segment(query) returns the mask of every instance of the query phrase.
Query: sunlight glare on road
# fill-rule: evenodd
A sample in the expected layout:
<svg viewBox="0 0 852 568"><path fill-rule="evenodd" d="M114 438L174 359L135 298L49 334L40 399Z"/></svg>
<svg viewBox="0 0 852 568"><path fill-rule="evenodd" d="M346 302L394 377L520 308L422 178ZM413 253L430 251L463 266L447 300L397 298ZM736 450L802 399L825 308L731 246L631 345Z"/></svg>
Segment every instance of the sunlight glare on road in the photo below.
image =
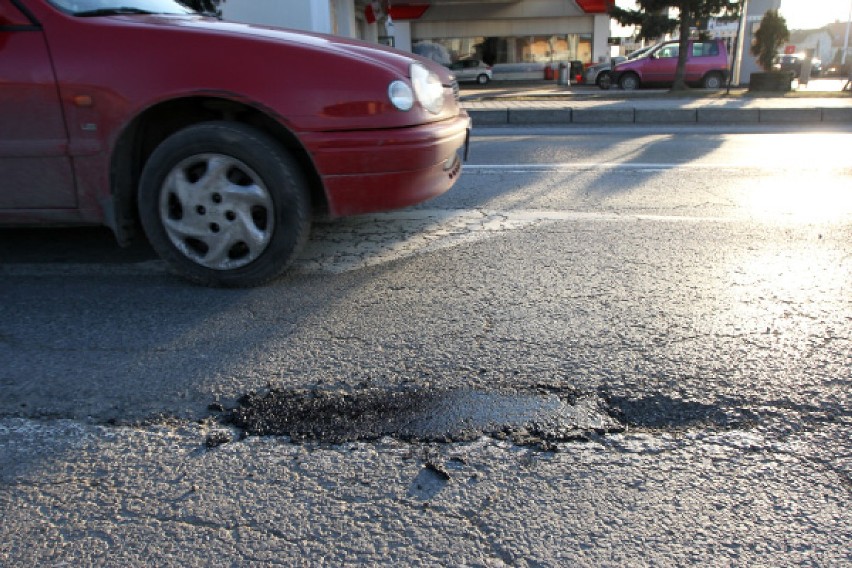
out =
<svg viewBox="0 0 852 568"><path fill-rule="evenodd" d="M788 176L779 182L777 178L758 184L748 195L746 205L750 214L755 217L770 220L785 220L802 223L830 222L843 220L852 215L852 188L844 187L835 174L815 170L808 173L801 173Z"/></svg>
<svg viewBox="0 0 852 568"><path fill-rule="evenodd" d="M852 170L852 155L845 139L830 133L815 133L795 138L801 143L792 146L785 137L765 138L761 155L755 160L755 164L765 168L776 168L781 175L748 182L747 192L743 197L743 203L752 217L770 220L783 220L804 223L837 221L852 216L852 185L849 181Z"/></svg>
<svg viewBox="0 0 852 568"><path fill-rule="evenodd" d="M758 345L772 344L782 349L790 359L805 357L817 346L834 337L835 330L842 336L844 306L848 307L849 283L852 276L852 265L842 252L827 246L764 242L742 250L740 254L732 256L718 266L720 303L730 308L716 312L710 324L716 332L748 335L751 340L740 347L746 352ZM792 381L798 378L792 375L784 380Z"/></svg>

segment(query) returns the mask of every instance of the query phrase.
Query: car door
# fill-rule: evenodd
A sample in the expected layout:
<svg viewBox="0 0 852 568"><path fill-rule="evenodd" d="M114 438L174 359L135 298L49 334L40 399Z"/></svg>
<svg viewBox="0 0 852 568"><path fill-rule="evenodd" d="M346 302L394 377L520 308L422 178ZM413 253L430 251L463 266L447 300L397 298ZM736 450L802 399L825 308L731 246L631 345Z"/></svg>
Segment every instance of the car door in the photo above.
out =
<svg viewBox="0 0 852 568"><path fill-rule="evenodd" d="M643 82L648 83L672 83L675 75L678 60L679 50L679 45L675 43L663 45L646 60L643 66Z"/></svg>
<svg viewBox="0 0 852 568"><path fill-rule="evenodd" d="M479 62L478 60L464 60L465 76L467 80L475 81L480 73Z"/></svg>
<svg viewBox="0 0 852 568"><path fill-rule="evenodd" d="M717 69L717 61L719 57L719 46L715 41L697 42L690 44L689 56L686 63L685 78L687 82L700 82L706 73L713 71Z"/></svg>
<svg viewBox="0 0 852 568"><path fill-rule="evenodd" d="M466 80L467 78L465 71L464 63L462 61L458 61L451 64L450 68L457 80L457 81L462 82Z"/></svg>
<svg viewBox="0 0 852 568"><path fill-rule="evenodd" d="M68 153L68 137L48 48L43 31L36 21L27 12L24 4L16 0L0 0L0 210L27 209L75 208L76 200L72 166Z"/></svg>

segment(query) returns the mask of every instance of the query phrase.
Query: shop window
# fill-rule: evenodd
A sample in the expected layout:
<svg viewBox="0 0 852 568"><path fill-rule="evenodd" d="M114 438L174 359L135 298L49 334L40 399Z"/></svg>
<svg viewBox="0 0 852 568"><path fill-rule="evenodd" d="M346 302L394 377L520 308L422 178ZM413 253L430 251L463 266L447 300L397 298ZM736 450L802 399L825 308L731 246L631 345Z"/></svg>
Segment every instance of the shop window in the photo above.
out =
<svg viewBox="0 0 852 568"><path fill-rule="evenodd" d="M432 59L445 65L458 61L468 59L480 60L489 65L517 63L527 63L550 64L576 60L591 61L592 43L590 34L567 34L548 36L451 38L422 38L413 40L413 52Z"/></svg>

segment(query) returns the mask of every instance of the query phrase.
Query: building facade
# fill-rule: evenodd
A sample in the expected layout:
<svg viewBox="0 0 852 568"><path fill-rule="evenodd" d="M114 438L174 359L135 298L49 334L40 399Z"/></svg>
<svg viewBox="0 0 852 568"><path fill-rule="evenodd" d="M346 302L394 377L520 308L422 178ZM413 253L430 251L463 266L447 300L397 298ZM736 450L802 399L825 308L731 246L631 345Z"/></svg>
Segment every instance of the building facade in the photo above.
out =
<svg viewBox="0 0 852 568"><path fill-rule="evenodd" d="M734 74L734 84L744 85L749 84L751 74L763 71L759 65L756 58L751 54L750 47L754 41L755 35L766 12L770 10L779 10L782 0L739 0L747 5L745 16L741 21L742 26L740 31L737 54L734 55L742 62L740 66L732 66Z"/></svg>
<svg viewBox="0 0 852 568"><path fill-rule="evenodd" d="M326 33L381 43L428 57L445 64L464 59L479 59L492 66L495 79L541 78L543 68L579 60L584 63L600 62L610 58L609 36L611 23L607 10L614 0L286 0L224 0L221 6L223 17L230 20ZM740 84L748 84L751 73L761 71L749 48L765 11L780 8L781 0L739 0L748 4L738 51L741 62L739 73ZM711 35L730 38L732 48L739 25L720 23L717 28L710 28Z"/></svg>
<svg viewBox="0 0 852 568"><path fill-rule="evenodd" d="M605 13L612 0L287 0L226 0L221 6L224 19L328 33L389 45L429 57L441 63L449 63L462 59L479 59L494 67L495 78L502 73L514 75L576 60L586 63L609 58L610 17Z"/></svg>

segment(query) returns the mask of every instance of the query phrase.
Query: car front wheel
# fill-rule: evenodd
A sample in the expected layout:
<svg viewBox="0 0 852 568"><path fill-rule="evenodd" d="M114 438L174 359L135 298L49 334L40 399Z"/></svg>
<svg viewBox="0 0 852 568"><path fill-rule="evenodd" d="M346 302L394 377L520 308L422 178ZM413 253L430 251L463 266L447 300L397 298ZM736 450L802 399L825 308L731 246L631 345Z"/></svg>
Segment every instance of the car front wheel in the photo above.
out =
<svg viewBox="0 0 852 568"><path fill-rule="evenodd" d="M706 89L718 89L722 88L723 84L723 78L721 74L717 73L710 73L704 77L703 82L703 87Z"/></svg>
<svg viewBox="0 0 852 568"><path fill-rule="evenodd" d="M620 78L619 82L619 86L624 90L634 90L638 88L639 84L639 80L638 76L632 73L627 73Z"/></svg>
<svg viewBox="0 0 852 568"><path fill-rule="evenodd" d="M280 275L296 255L306 240L309 228L310 204L306 183L297 164L276 142L256 129L238 123L210 122L188 127L173 134L156 148L143 168L138 195L138 205L141 223L153 248L176 272L194 282L208 286L243 287L260 285Z"/></svg>
<svg viewBox="0 0 852 568"><path fill-rule="evenodd" d="M605 90L609 90L612 85L611 74L605 71L600 73L596 79L596 83L599 88Z"/></svg>
<svg viewBox="0 0 852 568"><path fill-rule="evenodd" d="M489 82L489 78L488 75L483 73L483 74L478 75L477 79L477 83L480 85L485 85Z"/></svg>

